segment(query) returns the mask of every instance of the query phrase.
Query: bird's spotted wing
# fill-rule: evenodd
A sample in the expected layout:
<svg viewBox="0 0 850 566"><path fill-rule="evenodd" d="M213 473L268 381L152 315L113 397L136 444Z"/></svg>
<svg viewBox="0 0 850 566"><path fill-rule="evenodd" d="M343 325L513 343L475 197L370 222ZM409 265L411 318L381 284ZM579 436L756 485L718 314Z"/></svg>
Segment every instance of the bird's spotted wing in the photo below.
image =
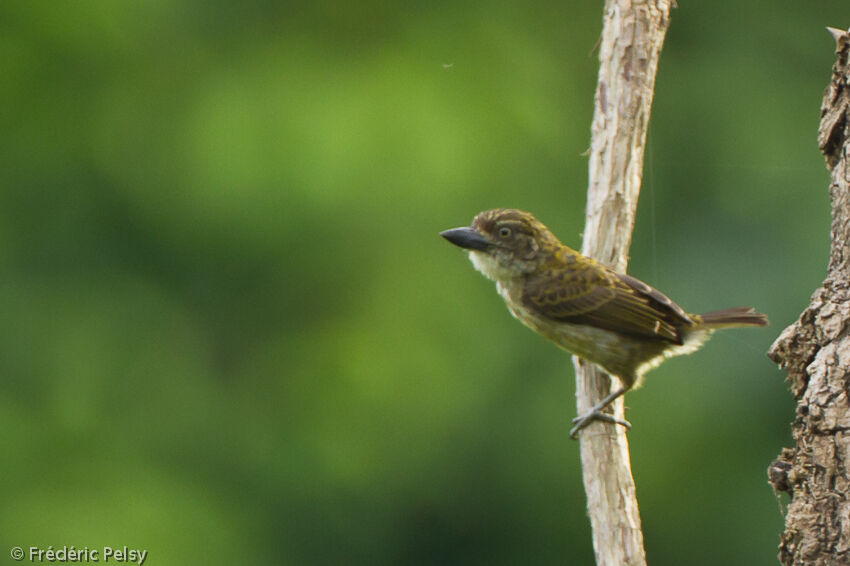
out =
<svg viewBox="0 0 850 566"><path fill-rule="evenodd" d="M681 345L683 340L681 331L694 325L690 317L675 303L657 290L630 276L613 272L598 264L547 270L528 278L522 298L526 306L538 314L562 322L588 325L638 337L655 338L659 337Z"/></svg>
<svg viewBox="0 0 850 566"><path fill-rule="evenodd" d="M613 281L601 267L591 266L577 266L565 269L559 266L541 271L528 279L524 288L523 302L534 311L554 319L563 319L583 315L597 310L614 299L616 295Z"/></svg>

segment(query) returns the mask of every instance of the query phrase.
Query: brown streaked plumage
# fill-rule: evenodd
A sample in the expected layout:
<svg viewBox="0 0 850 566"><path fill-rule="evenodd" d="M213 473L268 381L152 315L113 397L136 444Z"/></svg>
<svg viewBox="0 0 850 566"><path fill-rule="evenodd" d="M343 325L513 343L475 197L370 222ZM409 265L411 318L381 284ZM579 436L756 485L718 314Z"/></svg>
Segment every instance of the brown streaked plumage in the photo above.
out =
<svg viewBox="0 0 850 566"><path fill-rule="evenodd" d="M629 425L601 411L629 389L639 386L645 373L669 357L691 353L700 347L715 329L742 326L765 326L768 322L766 316L749 307L739 307L699 315L689 314L665 295L634 277L616 272L562 244L547 227L529 213L512 209L494 209L478 213L471 226L444 231L440 234L454 244L468 250L475 268L495 282L511 313L526 325L568 351L599 366L622 381L622 387L604 399L586 415L576 418L571 437L595 419Z"/></svg>

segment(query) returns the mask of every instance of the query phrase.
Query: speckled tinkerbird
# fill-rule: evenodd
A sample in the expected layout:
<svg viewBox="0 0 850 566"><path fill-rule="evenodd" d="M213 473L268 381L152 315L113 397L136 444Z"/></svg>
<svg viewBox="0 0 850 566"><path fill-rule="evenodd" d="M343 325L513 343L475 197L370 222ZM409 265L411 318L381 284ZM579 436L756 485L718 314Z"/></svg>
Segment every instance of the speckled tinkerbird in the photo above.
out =
<svg viewBox="0 0 850 566"><path fill-rule="evenodd" d="M528 212L510 209L495 209L482 212L475 217L471 226L446 230L440 234L454 245L467 250L474 267L486 277L494 281L510 312L525 325L569 352L600 367L620 380L622 385L587 412L573 420L571 438L595 419L630 427L629 422L618 419L604 411L615 399L641 384L645 373L668 358L694 352L705 342L715 329L768 325L767 316L749 307L732 308L698 315L688 313L661 292L633 277L615 271L562 244L545 225Z"/></svg>

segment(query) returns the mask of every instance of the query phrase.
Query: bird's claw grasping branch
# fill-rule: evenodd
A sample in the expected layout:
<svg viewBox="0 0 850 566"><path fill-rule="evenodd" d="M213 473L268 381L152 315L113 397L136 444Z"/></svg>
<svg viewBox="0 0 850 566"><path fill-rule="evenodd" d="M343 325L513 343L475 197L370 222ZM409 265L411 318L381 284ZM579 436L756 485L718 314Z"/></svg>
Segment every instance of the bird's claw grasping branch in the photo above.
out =
<svg viewBox="0 0 850 566"><path fill-rule="evenodd" d="M572 422L574 425L569 434L572 439L576 439L580 431L595 420L603 421L624 426L629 431L632 425L627 421L615 417L607 413L602 412L607 406L620 396L624 394L628 389L627 387L622 387L606 397L596 405L586 414L575 418Z"/></svg>

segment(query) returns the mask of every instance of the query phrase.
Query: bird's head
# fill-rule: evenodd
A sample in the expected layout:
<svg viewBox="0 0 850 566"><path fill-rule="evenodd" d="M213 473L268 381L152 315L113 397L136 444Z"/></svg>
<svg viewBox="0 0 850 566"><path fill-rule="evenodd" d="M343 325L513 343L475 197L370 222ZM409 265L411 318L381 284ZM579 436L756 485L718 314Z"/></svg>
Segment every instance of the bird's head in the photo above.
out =
<svg viewBox="0 0 850 566"><path fill-rule="evenodd" d="M456 246L469 250L471 260L476 268L488 278L495 281L504 281L524 276L533 272L550 258L562 245L546 226L528 212L512 209L493 209L479 213L474 219L471 226L446 230L440 234Z"/></svg>

